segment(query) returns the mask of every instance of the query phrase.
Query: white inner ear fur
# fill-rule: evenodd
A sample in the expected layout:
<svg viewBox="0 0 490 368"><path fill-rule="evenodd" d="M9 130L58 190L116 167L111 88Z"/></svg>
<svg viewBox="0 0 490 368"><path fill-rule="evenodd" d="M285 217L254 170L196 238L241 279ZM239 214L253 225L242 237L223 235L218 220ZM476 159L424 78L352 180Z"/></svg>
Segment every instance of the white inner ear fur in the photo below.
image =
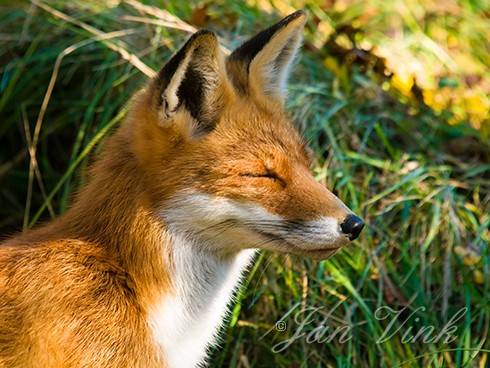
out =
<svg viewBox="0 0 490 368"><path fill-rule="evenodd" d="M161 115L160 123L162 124L174 115L179 104L179 100L177 94L179 88L184 78L186 71L191 59L193 52L192 48L185 56L185 57L179 65L176 71L172 77L169 84L166 88L162 93L162 105L160 113Z"/></svg>
<svg viewBox="0 0 490 368"><path fill-rule="evenodd" d="M253 60L250 65L250 85L256 92L277 98L282 101L286 98L286 84L290 69L298 50L302 43L305 18L300 18L297 20L293 21L283 29L277 32Z"/></svg>
<svg viewBox="0 0 490 368"><path fill-rule="evenodd" d="M208 44L209 48L192 47L187 53L177 68L168 85L162 93L162 105L159 112L160 116L160 124L164 126L170 124L171 118L174 118L181 102L178 95L179 89L184 80L187 70L191 68L197 69L204 82L202 86L204 95L200 96L203 106L200 118L204 121L210 118L208 115L216 112L215 109L219 107L219 99L221 95L216 93L221 86L223 91L226 89L225 82L226 76L222 73L225 69L224 60L224 56L216 44L215 50Z"/></svg>

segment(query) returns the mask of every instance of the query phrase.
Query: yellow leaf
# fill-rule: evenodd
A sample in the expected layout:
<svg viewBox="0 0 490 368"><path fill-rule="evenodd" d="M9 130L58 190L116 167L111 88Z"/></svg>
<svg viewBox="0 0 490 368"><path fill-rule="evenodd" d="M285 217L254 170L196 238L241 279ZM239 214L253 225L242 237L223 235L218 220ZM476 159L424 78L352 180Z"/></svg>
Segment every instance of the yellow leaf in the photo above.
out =
<svg viewBox="0 0 490 368"><path fill-rule="evenodd" d="M454 251L458 256L462 257L466 256L468 252L467 251L464 247L460 246L456 246L454 249Z"/></svg>
<svg viewBox="0 0 490 368"><path fill-rule="evenodd" d="M470 254L463 258L463 263L467 266L473 266L479 263L481 259L481 257L477 255Z"/></svg>
<svg viewBox="0 0 490 368"><path fill-rule="evenodd" d="M480 270L474 270L473 273L473 278L475 283L478 284L484 284L485 280L485 276L484 275Z"/></svg>
<svg viewBox="0 0 490 368"><path fill-rule="evenodd" d="M391 80L394 87L399 90L402 94L406 96L410 96L411 92L411 89L414 83L414 79L412 75L409 74L403 75L396 73L395 73L392 78Z"/></svg>
<svg viewBox="0 0 490 368"><path fill-rule="evenodd" d="M313 45L317 47L317 48L321 48L323 45L334 32L335 30L331 24L326 21L321 20L323 21L320 21L315 32L315 36L313 39Z"/></svg>
<svg viewBox="0 0 490 368"><path fill-rule="evenodd" d="M327 56L324 60L324 66L331 71L337 76L339 76L341 73L340 68L336 59L330 56Z"/></svg>
<svg viewBox="0 0 490 368"><path fill-rule="evenodd" d="M440 112L447 107L447 102L443 95L434 89L424 89L422 93L423 93L423 95L424 103L435 111Z"/></svg>
<svg viewBox="0 0 490 368"><path fill-rule="evenodd" d="M466 203L465 203L464 207L470 211L476 214L480 214L480 209L472 203L468 203L470 202Z"/></svg>
<svg viewBox="0 0 490 368"><path fill-rule="evenodd" d="M472 114L478 114L487 115L489 110L489 101L479 94L472 91L467 91L469 92L465 94L464 99L465 106L468 112Z"/></svg>

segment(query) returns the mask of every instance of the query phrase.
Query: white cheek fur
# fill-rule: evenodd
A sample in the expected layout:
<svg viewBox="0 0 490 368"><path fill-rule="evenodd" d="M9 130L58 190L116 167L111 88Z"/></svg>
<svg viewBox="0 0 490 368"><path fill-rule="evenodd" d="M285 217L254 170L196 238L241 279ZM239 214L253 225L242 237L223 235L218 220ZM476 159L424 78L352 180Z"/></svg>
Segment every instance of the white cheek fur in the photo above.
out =
<svg viewBox="0 0 490 368"><path fill-rule="evenodd" d="M200 241L202 246L222 250L234 249L234 250L250 248L260 243L261 237L254 232L237 225L241 223L268 223L285 221L282 217L269 212L263 207L255 203L245 203L222 197L217 197L206 194L188 190L177 195L167 204L166 209L161 211L161 215L169 227L174 233L187 234L201 234ZM345 240L345 236L341 231L338 221L334 218L328 217L321 218L303 223L305 232L288 230L280 227L271 229L271 234L279 236L305 250L339 242ZM236 220L236 225L232 222Z"/></svg>
<svg viewBox="0 0 490 368"><path fill-rule="evenodd" d="M280 221L281 217L270 213L258 205L248 203L244 203L221 197L216 197L193 191L185 191L176 196L166 205L166 209L160 212L169 229L174 233L185 234L199 237L200 247L226 252L255 247L252 245L260 243L260 236L244 228L235 225L234 221L243 222Z"/></svg>

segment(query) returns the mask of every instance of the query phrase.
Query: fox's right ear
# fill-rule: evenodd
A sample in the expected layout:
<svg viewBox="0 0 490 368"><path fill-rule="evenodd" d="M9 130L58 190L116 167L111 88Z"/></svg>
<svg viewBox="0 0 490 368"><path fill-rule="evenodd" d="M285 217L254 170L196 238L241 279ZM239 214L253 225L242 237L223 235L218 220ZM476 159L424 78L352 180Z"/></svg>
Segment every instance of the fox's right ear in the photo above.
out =
<svg viewBox="0 0 490 368"><path fill-rule="evenodd" d="M217 38L213 32L203 30L192 35L182 48L172 57L162 69L154 81L153 87L160 123L164 126L179 112L185 110L193 118L195 129L199 133L211 131L216 123L220 112L224 104L224 96L226 88L226 74L222 55Z"/></svg>
<svg viewBox="0 0 490 368"><path fill-rule="evenodd" d="M279 22L254 36L234 51L227 59L227 71L235 86L242 93L259 95L261 97L270 97L280 102L284 102L286 82L292 64L298 50L301 45L304 26L306 21L306 13L300 10L293 13L283 19Z"/></svg>

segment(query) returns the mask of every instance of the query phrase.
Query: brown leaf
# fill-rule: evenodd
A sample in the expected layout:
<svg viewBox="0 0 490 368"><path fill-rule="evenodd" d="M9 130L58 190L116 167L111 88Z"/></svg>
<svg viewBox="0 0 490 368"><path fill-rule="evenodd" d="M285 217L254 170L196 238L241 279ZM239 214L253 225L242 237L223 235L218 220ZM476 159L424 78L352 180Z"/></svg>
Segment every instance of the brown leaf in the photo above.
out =
<svg viewBox="0 0 490 368"><path fill-rule="evenodd" d="M190 23L194 25L199 28L204 26L208 23L209 19L208 8L210 7L206 4L203 5L195 8L192 13L191 16Z"/></svg>

